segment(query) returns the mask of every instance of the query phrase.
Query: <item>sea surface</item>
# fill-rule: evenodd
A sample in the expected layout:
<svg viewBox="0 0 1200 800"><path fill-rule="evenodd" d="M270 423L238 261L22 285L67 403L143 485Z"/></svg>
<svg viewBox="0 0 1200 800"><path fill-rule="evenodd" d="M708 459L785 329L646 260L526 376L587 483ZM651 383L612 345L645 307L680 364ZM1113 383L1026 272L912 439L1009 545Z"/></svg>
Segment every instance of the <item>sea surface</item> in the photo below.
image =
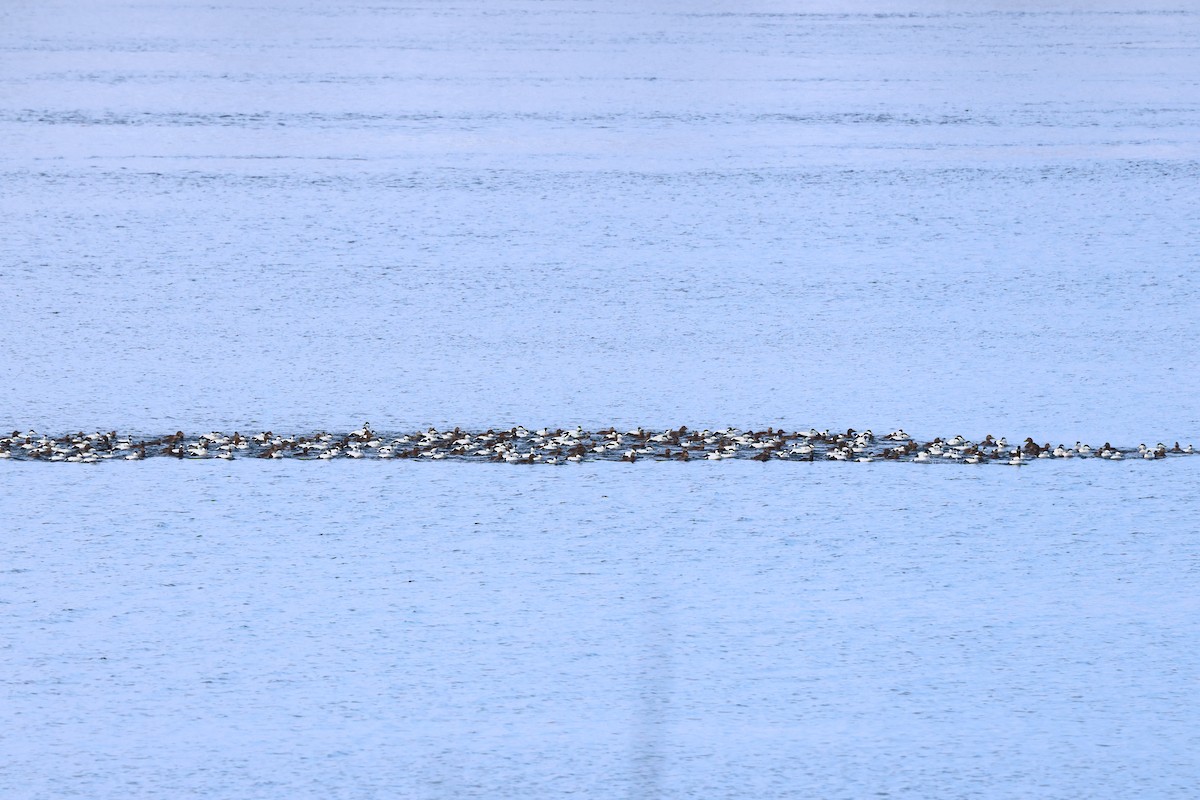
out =
<svg viewBox="0 0 1200 800"><path fill-rule="evenodd" d="M905 429L914 435L1122 445L1200 442L1200 8L1182 2L581 2L11 1L0 11L0 430L166 432L542 427ZM190 462L0 465L0 794L7 798L784 797L1192 797L1200 780L1198 459L1152 463L1055 462L1007 470L901 464L589 464L539 468L481 464Z"/></svg>
<svg viewBox="0 0 1200 800"><path fill-rule="evenodd" d="M1196 388L1200 238L1200 11L983 5L972 11L916 4L505 2L441 3L11 3L0 14L0 268L5 312L0 320L0 410L10 425L41 430L359 427L472 426L904 427L915 434L1127 442L1200 437Z"/></svg>
<svg viewBox="0 0 1200 800"><path fill-rule="evenodd" d="M537 798L566 796L660 798L1191 798L1200 774L1200 620L1197 469L1181 458L1157 463L1073 461L1016 469L901 464L593 463L560 468L454 463L216 461L17 465L1 473L14 501L5 511L0 610L4 691L1 790L5 798Z"/></svg>

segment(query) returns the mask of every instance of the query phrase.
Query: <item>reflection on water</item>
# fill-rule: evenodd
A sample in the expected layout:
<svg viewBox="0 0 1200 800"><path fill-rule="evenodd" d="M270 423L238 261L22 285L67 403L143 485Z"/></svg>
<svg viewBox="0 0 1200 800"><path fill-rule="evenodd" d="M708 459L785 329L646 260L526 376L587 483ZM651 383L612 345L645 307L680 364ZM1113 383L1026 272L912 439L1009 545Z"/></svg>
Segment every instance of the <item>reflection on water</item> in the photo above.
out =
<svg viewBox="0 0 1200 800"><path fill-rule="evenodd" d="M673 634L668 621L669 609L663 596L647 594L639 621L641 626L638 692L639 705L633 725L631 754L635 788L634 797L662 797L664 793L663 775L667 741L671 731L670 705L673 686L673 672L671 638ZM645 585L644 590L652 591L657 587Z"/></svg>

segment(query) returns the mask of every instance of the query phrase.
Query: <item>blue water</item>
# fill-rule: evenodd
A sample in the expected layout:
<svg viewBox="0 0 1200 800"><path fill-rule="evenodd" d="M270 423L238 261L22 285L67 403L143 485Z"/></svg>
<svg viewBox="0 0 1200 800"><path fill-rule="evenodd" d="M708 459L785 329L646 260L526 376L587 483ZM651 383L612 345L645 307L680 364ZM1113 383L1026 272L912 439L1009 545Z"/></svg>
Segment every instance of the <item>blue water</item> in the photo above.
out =
<svg viewBox="0 0 1200 800"><path fill-rule="evenodd" d="M3 588L6 755L0 791L7 797L542 797L582 794L603 797L1190 797L1198 774L1196 519L1200 477L1193 460L1154 463L1054 462L1025 470L934 468L889 464L599 463L545 470L486 464L262 461L114 463L91 469L68 464L0 464L6 491Z"/></svg>
<svg viewBox="0 0 1200 800"><path fill-rule="evenodd" d="M280 431L512 427L906 428L911 434L1134 444L1200 440L1196 387L1200 14L1188 7L997 3L965 12L927 3L594 4L570 2L167 4L8 3L0 16L0 427L6 431ZM1192 797L1196 783L1195 462L1038 464L1036 469L924 469L910 465L590 464L548 471L479 464L154 462L138 464L0 464L0 612L5 618L0 793L13 798L602 797Z"/></svg>
<svg viewBox="0 0 1200 800"><path fill-rule="evenodd" d="M12 430L330 429L540 425L843 428L1123 443L1200 439L1194 372L1200 109L1194 75L1200 15L1115 5L1093 12L942 11L932 7L766 5L422 4L135 5L113 1L12 7L0 29L3 314L0 413Z"/></svg>

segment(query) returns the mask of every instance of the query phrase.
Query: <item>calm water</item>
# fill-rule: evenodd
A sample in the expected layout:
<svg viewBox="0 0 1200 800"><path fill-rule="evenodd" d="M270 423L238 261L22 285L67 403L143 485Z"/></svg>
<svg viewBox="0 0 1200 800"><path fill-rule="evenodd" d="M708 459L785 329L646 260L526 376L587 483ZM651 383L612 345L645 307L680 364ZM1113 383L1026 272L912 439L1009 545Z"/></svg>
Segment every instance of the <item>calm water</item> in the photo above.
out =
<svg viewBox="0 0 1200 800"><path fill-rule="evenodd" d="M1193 461L1147 463L1058 462L1025 470L922 469L915 465L591 464L551 470L464 464L197 462L114 463L90 470L72 465L0 464L6 484L21 501L5 510L3 606L6 740L5 797L551 797L572 793L603 797L1191 797L1200 768L1196 515L1200 477Z"/></svg>
<svg viewBox="0 0 1200 800"><path fill-rule="evenodd" d="M1200 12L1123 4L995 5L966 13L931 4L511 3L6 3L0 17L0 428L172 431L534 426L844 427L1117 444L1200 441L1197 368L1200 231ZM2 737L0 795L17 798L621 797L1191 797L1197 784L1197 463L1069 463L977 471L909 465L591 464L546 471L472 464L174 463L0 464Z"/></svg>
<svg viewBox="0 0 1200 800"><path fill-rule="evenodd" d="M847 427L1118 442L1200 439L1195 391L1200 150L1200 12L1153 12L1111 3L1103 12L941 11L932 6L761 4L422 3L132 4L127 3L10 4L0 17L0 277L5 295L0 410L11 425L49 430L358 427L553 425Z"/></svg>

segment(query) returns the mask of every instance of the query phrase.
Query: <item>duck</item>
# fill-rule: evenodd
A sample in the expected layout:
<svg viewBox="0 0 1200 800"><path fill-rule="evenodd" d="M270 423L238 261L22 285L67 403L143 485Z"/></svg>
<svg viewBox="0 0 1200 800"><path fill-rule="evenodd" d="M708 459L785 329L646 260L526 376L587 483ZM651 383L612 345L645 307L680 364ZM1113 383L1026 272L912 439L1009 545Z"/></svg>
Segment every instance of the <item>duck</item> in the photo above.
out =
<svg viewBox="0 0 1200 800"><path fill-rule="evenodd" d="M57 437L14 431L12 436L0 436L0 459L68 461L75 463L93 463L114 458L133 460L160 455L183 458L232 460L239 448L261 458L413 458L506 461L512 463L562 463L595 460L689 460L693 457L712 461L744 457L763 462L775 459L852 461L863 463L881 459L928 463L935 459L978 464L993 460L1025 463L1029 460L1094 456L1117 461L1127 457L1152 460L1194 453L1192 445L1141 444L1124 452L1107 442L1097 449L1076 441L1076 449L1037 443L1029 436L1016 448L988 433L977 445L962 435L916 441L900 428L880 440L895 447L879 446L873 433L850 428L836 434L811 428L806 432L791 432L773 427L692 431L685 427L653 431L638 427L623 433L614 428L596 431L542 427L533 432L523 427L481 433L457 428L443 433L434 428L393 437L378 437L367 422L358 430L339 436L322 431L298 437L277 435L268 430L250 437L211 431L190 438L181 431L155 439L137 439L117 432L72 433Z"/></svg>

